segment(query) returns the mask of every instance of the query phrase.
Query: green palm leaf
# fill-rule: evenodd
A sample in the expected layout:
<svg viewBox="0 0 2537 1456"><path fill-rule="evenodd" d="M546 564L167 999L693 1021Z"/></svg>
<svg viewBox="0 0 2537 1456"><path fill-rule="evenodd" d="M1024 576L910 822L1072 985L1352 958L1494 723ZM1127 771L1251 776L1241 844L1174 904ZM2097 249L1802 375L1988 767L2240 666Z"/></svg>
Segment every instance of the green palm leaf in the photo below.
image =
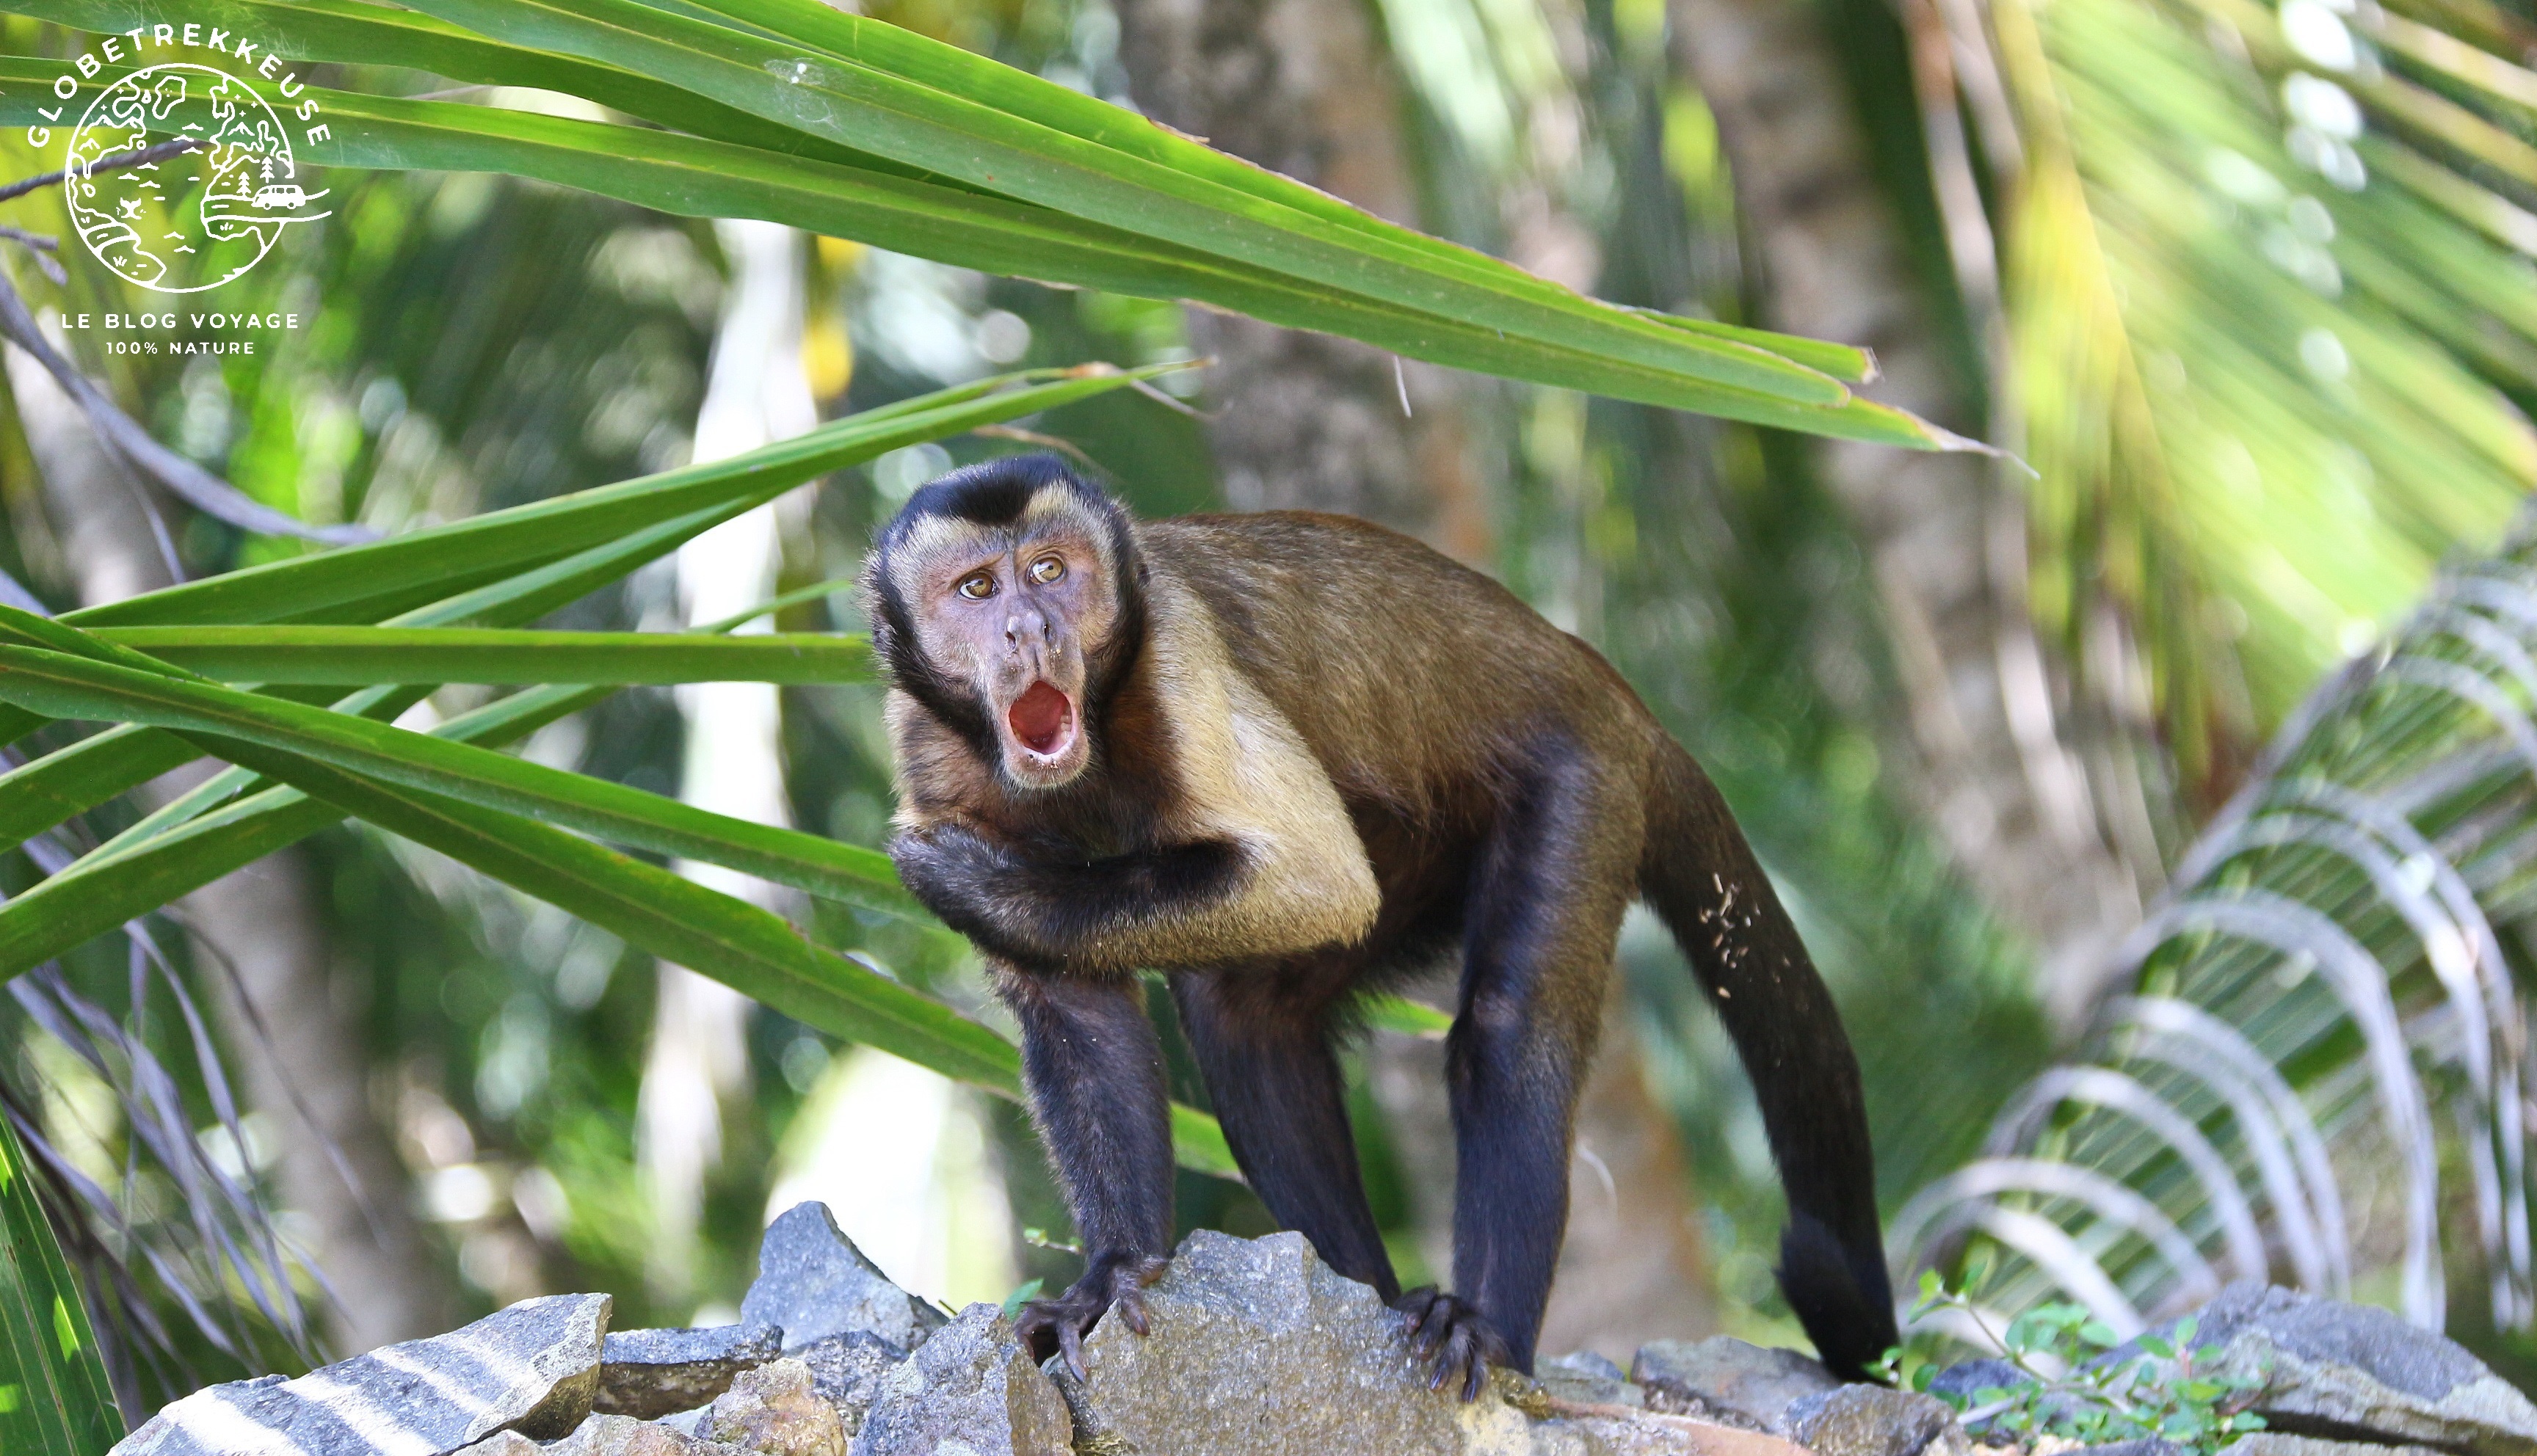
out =
<svg viewBox="0 0 2537 1456"><path fill-rule="evenodd" d="M2537 475L2537 440L2512 401L2537 391L2537 309L2524 281L2537 229L2494 225L2528 217L2506 195L2518 147L2466 108L2397 79L2321 72L2290 49L2273 10L2246 0L2080 0L2070 5L2003 7L1996 28L2028 160L2007 217L2004 271L2025 452L2043 474L2032 492L2038 614L2080 661L2096 601L2109 600L2136 625L2155 710L2189 786L2226 771L2249 733L2285 712L2318 674L2405 607L2446 551L2493 538ZM2390 125L2350 139L2318 131L2313 112L2338 108ZM2452 168L2434 150L2481 166Z"/></svg>
<svg viewBox="0 0 2537 1456"><path fill-rule="evenodd" d="M80 1292L35 1195L33 1174L14 1129L0 1116L0 1449L29 1456L101 1456L124 1432Z"/></svg>
<svg viewBox="0 0 2537 1456"><path fill-rule="evenodd" d="M219 755L238 763L234 743L254 743L382 781L445 794L474 804L569 826L656 852L703 860L820 895L891 914L920 915L879 852L717 814L668 797L356 717L63 653L0 645L0 698L59 718L148 724L196 740L224 739Z"/></svg>
<svg viewBox="0 0 2537 1456"><path fill-rule="evenodd" d="M241 7L239 21L274 26L284 52L370 60L413 42L465 75L521 78L696 131L690 136L453 106L318 94L341 135L308 149L312 160L378 167L477 168L543 177L680 213L762 217L993 271L1150 296L1190 298L1291 325L1349 335L1421 359L1793 428L1922 448L1979 448L1902 412L1854 399L1846 383L1873 372L1858 349L1609 307L1477 253L1423 237L1042 80L882 25L804 7L757 10L745 28L623 2L573 9L504 1L445 9L491 40L401 20L364 34L360 6L321 5L299 26L291 3ZM0 63L0 117L33 123L50 67ZM94 29L118 29L143 13L132 6L40 0L33 13ZM108 68L81 83L90 93L124 74ZM159 120L176 126L200 103L189 100Z"/></svg>
<svg viewBox="0 0 2537 1456"><path fill-rule="evenodd" d="M822 684L872 681L870 643L860 635L767 634L739 637L653 633L259 625L101 628L92 635L104 644L127 648L205 676L230 682L332 684L470 683L490 684L602 683L624 685L718 681Z"/></svg>

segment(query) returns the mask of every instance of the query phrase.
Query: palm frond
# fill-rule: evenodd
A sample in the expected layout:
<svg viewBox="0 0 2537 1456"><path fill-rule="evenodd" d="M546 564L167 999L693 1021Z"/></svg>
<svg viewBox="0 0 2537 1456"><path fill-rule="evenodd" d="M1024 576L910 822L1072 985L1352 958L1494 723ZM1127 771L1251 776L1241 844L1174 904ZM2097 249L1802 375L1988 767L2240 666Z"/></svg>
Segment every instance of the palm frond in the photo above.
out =
<svg viewBox="0 0 2537 1456"><path fill-rule="evenodd" d="M439 0L433 25L363 7L275 1L262 7L283 56L370 62L420 44L420 60L468 80L536 85L678 130L537 116L487 106L315 91L308 100L340 120L340 135L306 142L312 160L368 167L484 170L534 176L682 214L759 217L996 272L1229 308L1277 323L1358 338L1410 357L1781 425L1923 449L1987 449L1851 392L1873 368L1857 348L1615 308L1487 255L1424 236L1065 87L894 27L801 0L742 0L671 11L624 0ZM111 0L22 0L19 12L112 33L158 12ZM21 80L0 96L0 115L32 126L48 64L0 56L0 75ZM152 111L147 127L208 124L210 101L191 97ZM105 67L65 79L82 107L130 71Z"/></svg>
<svg viewBox="0 0 2537 1456"><path fill-rule="evenodd" d="M2389 17L2381 28L2448 71L2455 101L2415 79L2431 62L2393 56L2382 66L2334 12L2313 0L2288 0L2278 12L2246 0L2084 0L2047 7L1995 0L1989 36L2015 108L2017 165L2001 220L2010 394L2024 423L2017 443L2041 475L2030 490L2035 612L2102 694L2157 728L2189 790L2224 790L2250 732L2277 721L2315 676L2405 609L2444 551L2497 538L2514 501L2537 477L2537 442L2518 407L2537 395L2537 309L2529 302L2525 202L2537 177L2492 118L2528 113L2516 64L2417 22ZM2138 668L2089 638L2110 608L2129 630ZM2297 48L2330 31L2350 49L2335 73Z"/></svg>
<svg viewBox="0 0 2537 1456"><path fill-rule="evenodd" d="M2188 854L2171 893L2114 957L2128 993L2107 1003L2079 1060L2040 1077L2000 1115L1983 1159L1919 1192L1893 1223L1893 1259L1903 1273L1958 1258L1969 1234L1987 1240L1981 1302L2011 1311L2056 1294L2077 1298L2121 1330L2178 1310L2210 1294L2215 1271L2385 1299L2426 1328L2444 1325L2450 1288L2477 1273L2494 1326L2526 1330L2533 1321L2526 1116L2528 935L2537 928L2537 518L2526 518L2502 555L2452 568L2383 649L2354 660L2300 706L2251 780Z"/></svg>

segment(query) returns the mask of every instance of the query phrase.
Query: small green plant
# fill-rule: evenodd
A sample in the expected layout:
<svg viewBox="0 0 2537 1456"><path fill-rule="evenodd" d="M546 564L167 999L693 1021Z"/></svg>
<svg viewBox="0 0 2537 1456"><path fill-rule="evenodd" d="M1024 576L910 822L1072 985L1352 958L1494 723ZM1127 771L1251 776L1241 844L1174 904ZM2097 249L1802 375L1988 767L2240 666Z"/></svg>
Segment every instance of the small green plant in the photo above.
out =
<svg viewBox="0 0 2537 1456"><path fill-rule="evenodd" d="M2126 1347L2114 1329L2076 1303L2046 1303L2015 1317L2004 1332L1994 1333L1968 1296L1946 1289L1935 1271L1922 1273L1914 1320L1945 1307L1961 1311L2024 1376L2011 1384L1936 1394L1956 1409L1968 1429L2010 1433L2029 1446L2048 1436L2088 1445L2158 1437L2204 1456L2266 1424L2248 1409L2266 1382L2261 1374L2219 1370L2220 1346L2192 1344L2199 1325L2192 1315L2179 1320L2170 1335L2144 1334ZM1898 1347L1885 1353L1881 1371L1897 1384L1925 1393L1942 1366L1924 1351Z"/></svg>

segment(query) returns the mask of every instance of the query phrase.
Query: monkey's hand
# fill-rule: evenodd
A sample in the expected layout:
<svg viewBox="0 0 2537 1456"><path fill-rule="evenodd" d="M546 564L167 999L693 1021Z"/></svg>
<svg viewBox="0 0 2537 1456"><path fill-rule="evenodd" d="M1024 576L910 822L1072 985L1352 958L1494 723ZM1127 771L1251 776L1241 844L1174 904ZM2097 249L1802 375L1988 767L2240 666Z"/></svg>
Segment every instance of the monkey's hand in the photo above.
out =
<svg viewBox="0 0 2537 1456"><path fill-rule="evenodd" d="M1105 1314L1115 1312L1138 1336L1148 1334L1148 1322L1140 1292L1163 1274L1169 1260L1128 1251L1107 1251L1093 1254L1082 1277L1059 1298L1027 1302L1015 1323L1016 1333L1035 1359L1044 1361L1053 1350L1064 1355L1068 1367L1079 1381L1086 1375L1079 1342Z"/></svg>
<svg viewBox="0 0 2537 1456"><path fill-rule="evenodd" d="M1009 891L1025 861L1008 846L953 820L895 836L887 850L907 889L947 924L990 954L1022 965L1054 969L1056 959L1029 938L1022 923L1029 908Z"/></svg>
<svg viewBox="0 0 2537 1456"><path fill-rule="evenodd" d="M1458 1374L1463 1378L1462 1398L1466 1402L1476 1400L1485 1383L1488 1364L1508 1362L1511 1353L1507 1343L1474 1305L1427 1286L1402 1293L1392 1304L1403 1317L1404 1329L1414 1355L1431 1362L1430 1390L1441 1389Z"/></svg>

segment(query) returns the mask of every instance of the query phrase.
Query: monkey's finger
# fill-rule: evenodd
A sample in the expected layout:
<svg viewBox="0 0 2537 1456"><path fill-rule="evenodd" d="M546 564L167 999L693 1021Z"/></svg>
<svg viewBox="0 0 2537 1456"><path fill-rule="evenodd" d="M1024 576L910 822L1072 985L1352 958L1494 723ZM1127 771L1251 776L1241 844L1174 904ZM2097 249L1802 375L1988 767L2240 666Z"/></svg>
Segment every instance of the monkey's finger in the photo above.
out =
<svg viewBox="0 0 2537 1456"><path fill-rule="evenodd" d="M1434 1356L1444 1349L1456 1331L1459 1312L1455 1301L1449 1297L1440 1297L1422 1318L1414 1338L1414 1347L1421 1356Z"/></svg>
<svg viewBox="0 0 2537 1456"><path fill-rule="evenodd" d="M1072 1318L1061 1318L1055 1325L1061 1352L1069 1369L1078 1381L1088 1379L1088 1373L1082 1357L1080 1330Z"/></svg>
<svg viewBox="0 0 2537 1456"><path fill-rule="evenodd" d="M1146 1258L1136 1266L1134 1273L1137 1284L1140 1288L1152 1285L1168 1270L1169 1262L1167 1258L1156 1256Z"/></svg>
<svg viewBox="0 0 2537 1456"><path fill-rule="evenodd" d="M1403 1298L1415 1303L1403 1310L1405 1327L1414 1350L1419 1346L1421 1336L1447 1306L1447 1300L1432 1290L1418 1290Z"/></svg>
<svg viewBox="0 0 2537 1456"><path fill-rule="evenodd" d="M1464 1352L1466 1373L1462 1399L1466 1403L1477 1400L1485 1382L1488 1361L1483 1351L1477 1347L1480 1342L1472 1341L1472 1348Z"/></svg>
<svg viewBox="0 0 2537 1456"><path fill-rule="evenodd" d="M1132 1291L1119 1297L1112 1308L1132 1331L1140 1337L1149 1334L1149 1322L1141 1298Z"/></svg>
<svg viewBox="0 0 2537 1456"><path fill-rule="evenodd" d="M1053 1343L1046 1306L1036 1301L1025 1305L1022 1312L1015 1322L1016 1340L1033 1353L1034 1360L1045 1359L1048 1348Z"/></svg>
<svg viewBox="0 0 2537 1456"><path fill-rule="evenodd" d="M1464 1374L1469 1357L1467 1337L1462 1328L1457 1326L1441 1344L1435 1361L1435 1377L1430 1389L1440 1388Z"/></svg>

